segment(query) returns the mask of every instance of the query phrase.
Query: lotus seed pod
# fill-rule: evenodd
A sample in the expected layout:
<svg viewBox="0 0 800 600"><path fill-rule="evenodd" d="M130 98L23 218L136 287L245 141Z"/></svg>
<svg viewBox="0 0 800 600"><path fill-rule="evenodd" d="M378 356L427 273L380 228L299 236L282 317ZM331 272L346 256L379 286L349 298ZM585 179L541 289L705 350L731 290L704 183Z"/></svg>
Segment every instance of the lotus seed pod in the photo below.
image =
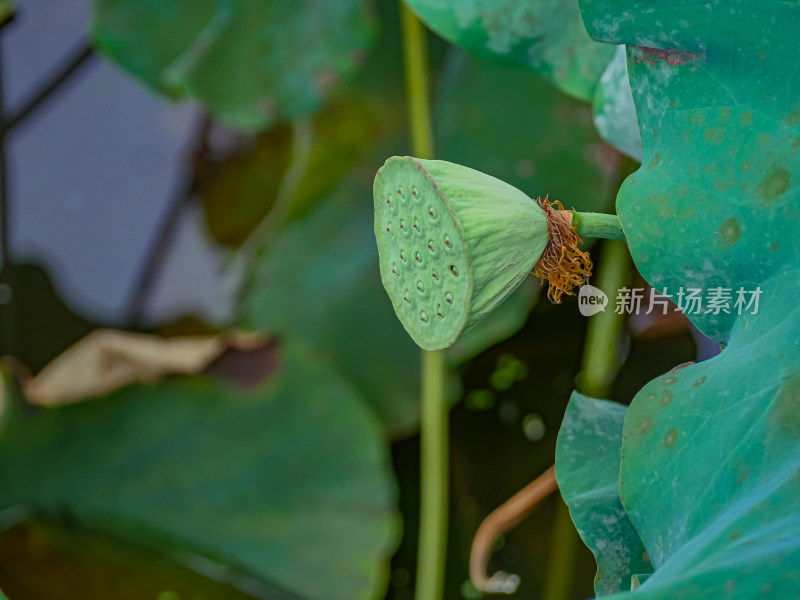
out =
<svg viewBox="0 0 800 600"><path fill-rule="evenodd" d="M548 228L545 213L538 204L521 191L500 180L469 168L448 162L392 156L378 172L374 184L375 228L383 284L404 327L417 344L425 350L443 349L454 343L464 329L471 327L495 308L522 283L532 269L548 243Z"/></svg>

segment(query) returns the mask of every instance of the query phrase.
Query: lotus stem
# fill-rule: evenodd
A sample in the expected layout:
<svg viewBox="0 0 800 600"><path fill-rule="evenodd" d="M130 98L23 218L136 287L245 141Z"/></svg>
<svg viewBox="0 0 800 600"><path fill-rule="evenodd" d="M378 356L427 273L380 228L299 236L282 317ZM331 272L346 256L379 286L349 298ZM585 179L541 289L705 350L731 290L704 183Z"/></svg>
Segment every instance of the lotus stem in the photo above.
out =
<svg viewBox="0 0 800 600"><path fill-rule="evenodd" d="M617 215L587 212L568 211L572 214L572 224L575 228L579 237L583 239L592 239L597 238L626 241L626 238Z"/></svg>
<svg viewBox="0 0 800 600"><path fill-rule="evenodd" d="M446 376L443 350L428 348L435 351L421 350L421 398L420 443L421 465L420 517L415 598L419 600L440 600L444 593L448 521L449 409L445 396L445 382ZM429 100L427 42L425 27L402 0L400 5L407 99L412 152L417 156L432 160L434 152ZM431 310L430 319L437 318ZM413 222L406 225L412 228Z"/></svg>

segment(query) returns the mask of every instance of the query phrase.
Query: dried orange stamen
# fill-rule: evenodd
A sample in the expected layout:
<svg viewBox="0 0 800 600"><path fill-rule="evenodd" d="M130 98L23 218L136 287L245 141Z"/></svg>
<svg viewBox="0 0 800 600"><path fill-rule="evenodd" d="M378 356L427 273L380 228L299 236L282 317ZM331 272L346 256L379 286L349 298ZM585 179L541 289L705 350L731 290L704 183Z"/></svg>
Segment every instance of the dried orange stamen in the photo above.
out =
<svg viewBox="0 0 800 600"><path fill-rule="evenodd" d="M533 274L549 283L548 298L554 303L560 303L563 294L572 295L574 289L586 283L591 275L592 263L589 253L579 249L578 244L583 242L572 225L572 213L565 210L561 202L539 197L537 201L544 211L547 218L549 241L534 269Z"/></svg>

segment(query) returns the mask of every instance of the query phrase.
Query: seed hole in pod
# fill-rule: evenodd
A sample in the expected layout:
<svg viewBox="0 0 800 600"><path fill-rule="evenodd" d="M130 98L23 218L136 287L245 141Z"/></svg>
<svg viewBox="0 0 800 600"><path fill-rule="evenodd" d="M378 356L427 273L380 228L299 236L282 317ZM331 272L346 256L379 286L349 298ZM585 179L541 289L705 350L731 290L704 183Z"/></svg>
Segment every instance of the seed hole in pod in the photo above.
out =
<svg viewBox="0 0 800 600"><path fill-rule="evenodd" d="M401 219L400 224L400 229L404 231L406 234L408 231L408 230L406 222L404 219Z"/></svg>
<svg viewBox="0 0 800 600"><path fill-rule="evenodd" d="M449 292L448 291L445 295L445 302L450 305L452 305L454 300L453 294Z"/></svg>
<svg viewBox="0 0 800 600"><path fill-rule="evenodd" d="M412 225L412 228L418 232L420 231L420 225L418 220L416 219L415 219Z"/></svg>
<svg viewBox="0 0 800 600"><path fill-rule="evenodd" d="M449 236L445 234L444 240L444 244L446 248L450 251L454 250L453 249L453 245L451 240Z"/></svg>
<svg viewBox="0 0 800 600"><path fill-rule="evenodd" d="M434 280L438 282L439 280L439 276L437 271L435 270L432 271L432 276Z"/></svg>
<svg viewBox="0 0 800 600"><path fill-rule="evenodd" d="M455 265L451 265L450 267L450 271L453 276L455 277L459 277L459 273L458 270Z"/></svg>
<svg viewBox="0 0 800 600"><path fill-rule="evenodd" d="M422 256L420 252L418 251L416 251L414 257L417 262L421 264L422 262Z"/></svg>
<svg viewBox="0 0 800 600"><path fill-rule="evenodd" d="M391 269L391 271L394 275L399 277L399 272L397 263L393 263Z"/></svg>
<svg viewBox="0 0 800 600"><path fill-rule="evenodd" d="M435 253L434 243L433 240L429 240L427 244L427 247L428 249L432 254Z"/></svg>
<svg viewBox="0 0 800 600"><path fill-rule="evenodd" d="M425 311L421 311L420 314L420 319L423 323L427 323L428 321L428 316L426 312Z"/></svg>
<svg viewBox="0 0 800 600"><path fill-rule="evenodd" d="M411 193L412 195L415 199L419 199L420 195L420 194L419 190L415 187L412 187Z"/></svg>
<svg viewBox="0 0 800 600"><path fill-rule="evenodd" d="M428 213L431 220L436 220L438 216L436 209L432 206L429 209Z"/></svg>
<svg viewBox="0 0 800 600"><path fill-rule="evenodd" d="M443 320L445 315L444 315L442 307L440 303L438 306L437 304L437 312L436 314L438 318Z"/></svg>
<svg viewBox="0 0 800 600"><path fill-rule="evenodd" d="M425 290L425 287L423 282L422 281L418 281L416 287L419 293L424 294Z"/></svg>
<svg viewBox="0 0 800 600"><path fill-rule="evenodd" d="M406 260L405 250L400 250L399 255L400 259L405 262Z"/></svg>
<svg viewBox="0 0 800 600"><path fill-rule="evenodd" d="M410 303L410 296L409 291L407 288L404 292L403 300L406 302Z"/></svg>

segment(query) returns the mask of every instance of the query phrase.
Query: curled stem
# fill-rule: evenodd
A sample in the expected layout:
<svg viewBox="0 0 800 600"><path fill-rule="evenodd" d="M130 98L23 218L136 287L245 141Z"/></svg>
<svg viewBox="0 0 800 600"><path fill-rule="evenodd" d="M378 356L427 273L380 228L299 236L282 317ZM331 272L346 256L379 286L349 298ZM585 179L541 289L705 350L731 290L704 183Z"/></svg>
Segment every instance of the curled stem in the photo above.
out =
<svg viewBox="0 0 800 600"><path fill-rule="evenodd" d="M540 502L557 489L555 474L555 464L537 478L488 515L481 524L473 539L470 556L470 577L474 585L480 590L486 593L514 593L519 585L520 579L518 575L505 573L500 571L487 578L486 572L494 543L498 536L513 528L536 508Z"/></svg>

